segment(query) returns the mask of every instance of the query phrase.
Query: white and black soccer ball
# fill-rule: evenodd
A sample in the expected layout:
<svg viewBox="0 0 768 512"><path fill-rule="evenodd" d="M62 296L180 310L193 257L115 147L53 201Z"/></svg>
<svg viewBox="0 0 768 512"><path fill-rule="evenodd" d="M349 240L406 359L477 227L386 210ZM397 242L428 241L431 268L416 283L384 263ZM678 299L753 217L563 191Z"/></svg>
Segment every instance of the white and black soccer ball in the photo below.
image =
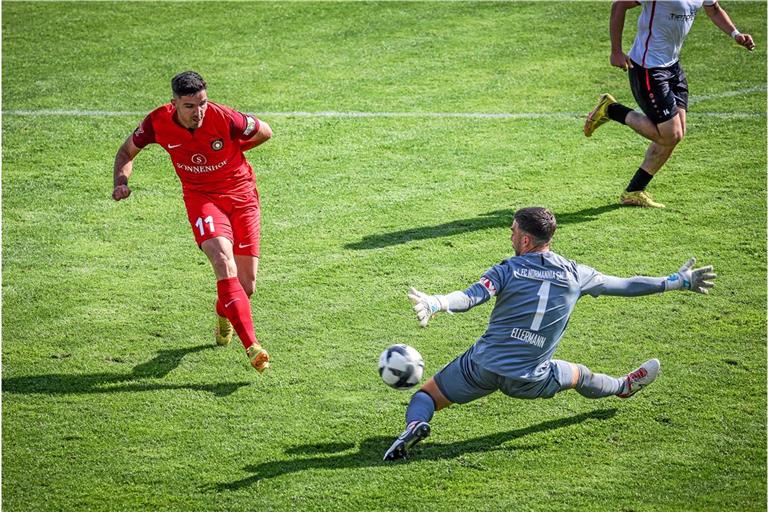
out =
<svg viewBox="0 0 768 512"><path fill-rule="evenodd" d="M424 363L422 357L416 349L404 344L396 344L389 347L383 351L379 359L379 373L383 381L389 386L393 388L402 390L410 388L418 384L423 375L424 367Z"/></svg>

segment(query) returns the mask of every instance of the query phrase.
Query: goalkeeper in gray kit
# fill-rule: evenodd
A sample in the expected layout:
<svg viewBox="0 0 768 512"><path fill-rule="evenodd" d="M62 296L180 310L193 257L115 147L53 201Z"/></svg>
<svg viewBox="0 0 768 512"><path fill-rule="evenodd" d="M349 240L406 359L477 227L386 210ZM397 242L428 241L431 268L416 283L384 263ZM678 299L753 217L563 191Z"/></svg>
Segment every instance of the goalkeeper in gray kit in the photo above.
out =
<svg viewBox="0 0 768 512"><path fill-rule="evenodd" d="M499 390L510 397L526 399L551 398L557 393L571 389L588 398L620 397L628 398L653 382L659 374L660 364L657 359L650 359L628 374L618 377L595 373L583 365L553 358L576 302L584 295L638 296L680 290L707 294L716 276L710 266L694 269L695 258L691 258L675 273L667 277L642 277L622 278L605 275L592 268L567 259L550 250L550 243L556 228L555 216L545 208L531 207L517 210L511 228L511 241L516 255L488 270L479 281L463 291L455 291L446 295L429 295L412 288L407 292L421 326L426 327L430 319L440 312L464 312L495 297L496 301L485 333L465 352L443 368L413 395L406 412L406 429L384 454L385 461L405 458L409 449L431 433L430 421L434 412L456 403L467 403Z"/></svg>

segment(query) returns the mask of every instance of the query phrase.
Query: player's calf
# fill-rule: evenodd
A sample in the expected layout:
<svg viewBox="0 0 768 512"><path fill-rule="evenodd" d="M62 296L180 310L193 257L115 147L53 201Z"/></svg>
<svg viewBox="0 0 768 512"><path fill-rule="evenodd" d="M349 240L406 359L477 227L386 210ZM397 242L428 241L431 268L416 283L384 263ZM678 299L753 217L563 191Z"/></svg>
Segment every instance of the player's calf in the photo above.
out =
<svg viewBox="0 0 768 512"><path fill-rule="evenodd" d="M576 364L575 366L578 370L578 377L574 388L578 393L587 398L594 399L617 395L623 389L624 383L624 379L616 378L600 373L594 373L584 365Z"/></svg>

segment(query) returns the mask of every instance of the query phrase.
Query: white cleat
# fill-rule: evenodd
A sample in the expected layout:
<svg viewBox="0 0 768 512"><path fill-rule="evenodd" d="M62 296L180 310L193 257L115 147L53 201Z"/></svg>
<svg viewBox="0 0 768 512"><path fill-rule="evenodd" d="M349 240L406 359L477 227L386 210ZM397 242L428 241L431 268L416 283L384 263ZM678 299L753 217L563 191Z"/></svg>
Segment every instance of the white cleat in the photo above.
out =
<svg viewBox="0 0 768 512"><path fill-rule="evenodd" d="M655 381L660 371L660 363L658 359L651 359L642 364L641 366L626 376L626 391L616 395L620 398L628 398L630 397Z"/></svg>

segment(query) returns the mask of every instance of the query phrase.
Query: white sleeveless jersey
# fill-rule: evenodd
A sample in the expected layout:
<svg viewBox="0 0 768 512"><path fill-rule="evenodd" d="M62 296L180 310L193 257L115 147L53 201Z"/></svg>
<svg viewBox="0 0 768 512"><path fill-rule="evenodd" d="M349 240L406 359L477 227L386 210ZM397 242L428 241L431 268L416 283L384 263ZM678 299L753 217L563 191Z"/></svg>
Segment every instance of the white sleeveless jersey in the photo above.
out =
<svg viewBox="0 0 768 512"><path fill-rule="evenodd" d="M645 68L669 67L678 61L683 42L688 33L699 10L704 5L714 5L717 0L665 0L659 1L641 0L642 11L638 20L638 31L629 54L631 59Z"/></svg>

